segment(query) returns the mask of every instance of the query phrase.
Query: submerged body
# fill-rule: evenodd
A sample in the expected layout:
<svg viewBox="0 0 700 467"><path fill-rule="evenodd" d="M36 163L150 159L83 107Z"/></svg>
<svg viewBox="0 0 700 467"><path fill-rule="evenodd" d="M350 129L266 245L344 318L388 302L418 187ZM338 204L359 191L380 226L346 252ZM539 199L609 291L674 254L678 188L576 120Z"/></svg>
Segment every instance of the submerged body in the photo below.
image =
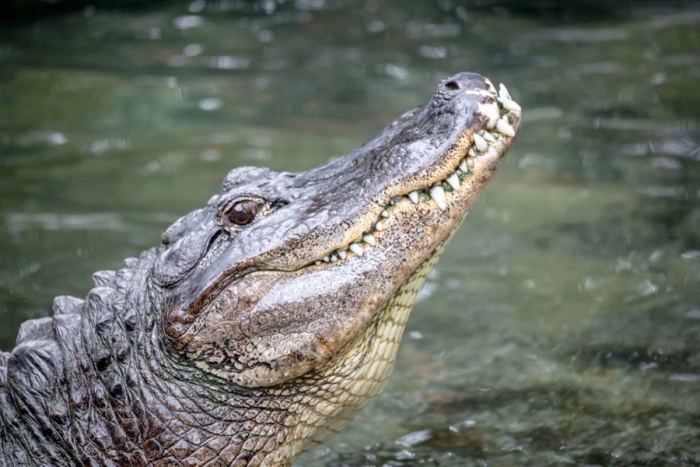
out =
<svg viewBox="0 0 700 467"><path fill-rule="evenodd" d="M520 127L520 110L503 87L498 93L488 81L476 74L462 73L442 81L429 104L404 114L371 141L325 166L299 173L278 173L250 166L230 171L219 193L206 206L183 217L164 232L161 245L125 261L123 269L95 273L95 285L86 298L56 297L53 317L25 322L20 331L14 351L0 355L0 465L247 466L287 466L300 453L341 430L384 386L391 372L404 326L420 286L480 192L492 177Z"/></svg>

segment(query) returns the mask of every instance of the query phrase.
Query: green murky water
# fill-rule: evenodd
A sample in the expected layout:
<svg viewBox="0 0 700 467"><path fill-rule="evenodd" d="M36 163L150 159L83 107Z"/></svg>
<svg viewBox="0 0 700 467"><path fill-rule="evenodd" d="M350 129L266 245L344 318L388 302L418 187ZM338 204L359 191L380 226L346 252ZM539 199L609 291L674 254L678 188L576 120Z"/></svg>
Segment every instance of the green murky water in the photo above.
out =
<svg viewBox="0 0 700 467"><path fill-rule="evenodd" d="M157 243L162 230L178 216L205 203L232 166L265 165L278 170L305 170L352 149L406 109L427 101L438 79L461 70L477 71L507 85L526 113L522 135L486 194L481 198L426 285L409 324L394 376L386 392L339 437L301 459L299 465L618 466L700 465L700 51L700 4L689 2L556 2L312 0L280 1L193 0L111 10L89 6L44 15L28 7L22 21L6 22L0 29L0 346L9 350L21 320L48 315L55 294L86 294L92 271L118 267L123 259Z"/></svg>

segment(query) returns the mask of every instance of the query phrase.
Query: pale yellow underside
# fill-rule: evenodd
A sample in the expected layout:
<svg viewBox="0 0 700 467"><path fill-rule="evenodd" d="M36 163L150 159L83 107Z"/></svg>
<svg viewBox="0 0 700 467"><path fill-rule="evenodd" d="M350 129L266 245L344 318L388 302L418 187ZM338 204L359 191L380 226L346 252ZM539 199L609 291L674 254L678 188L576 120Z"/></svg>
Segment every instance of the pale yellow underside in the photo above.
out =
<svg viewBox="0 0 700 467"><path fill-rule="evenodd" d="M287 466L298 454L316 446L339 432L351 422L355 415L383 390L392 372L402 335L418 292L426 278L438 261L450 238L446 238L399 289L391 299L374 318L364 333L344 349L338 357L333 359L311 389L302 395L294 406L299 409L298 423L288 435L274 455L265 459L263 466Z"/></svg>

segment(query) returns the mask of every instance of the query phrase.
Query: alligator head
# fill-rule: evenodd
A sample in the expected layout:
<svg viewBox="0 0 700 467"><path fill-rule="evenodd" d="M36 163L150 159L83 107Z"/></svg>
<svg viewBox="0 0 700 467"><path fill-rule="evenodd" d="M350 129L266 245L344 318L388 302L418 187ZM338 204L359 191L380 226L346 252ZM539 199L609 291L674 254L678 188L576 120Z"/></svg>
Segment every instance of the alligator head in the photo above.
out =
<svg viewBox="0 0 700 467"><path fill-rule="evenodd" d="M132 442L144 456L131 463L173 460L204 463L216 459L227 465L287 465L299 453L346 426L356 412L381 391L390 374L404 327L418 290L466 214L503 159L520 127L520 110L503 86L498 92L487 79L475 74L461 73L442 81L429 104L405 113L372 140L347 155L318 168L298 173L276 173L264 168L242 167L229 172L220 191L206 206L180 219L163 234L162 245L143 254L115 275L97 276L98 284L84 305L69 304L58 307L79 309L83 341L80 349L65 350L61 341L62 326L52 323L61 354L84 352L94 365L78 360L81 371L104 381L106 392L113 396L114 379L104 376L111 371L127 375L118 395L142 402L137 418L149 434L149 445ZM173 420L199 434L192 440L172 427ZM13 356L17 369L31 359L15 349ZM120 348L134 349L120 361ZM107 370L121 363L126 371ZM115 408L116 425L124 424Z"/></svg>

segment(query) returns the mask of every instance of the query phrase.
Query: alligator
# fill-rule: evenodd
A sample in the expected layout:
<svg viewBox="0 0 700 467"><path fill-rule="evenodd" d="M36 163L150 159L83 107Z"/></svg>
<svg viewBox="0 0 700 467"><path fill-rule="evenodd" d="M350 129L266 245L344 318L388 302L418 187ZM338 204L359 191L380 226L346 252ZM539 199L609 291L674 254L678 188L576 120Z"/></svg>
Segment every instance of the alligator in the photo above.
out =
<svg viewBox="0 0 700 467"><path fill-rule="evenodd" d="M298 173L274 172L266 168L244 167L229 171L219 192L202 207L180 218L163 233L160 245L124 261L122 269L94 273L94 286L84 299L67 296L55 297L52 316L23 322L14 349L0 355L0 466L290 466L295 457L343 429L361 408L382 391L392 371L400 339L419 288L481 191L492 177L520 129L521 111L502 84L498 90L486 79L474 73L459 73L440 82L429 104L404 113L369 142L321 167Z"/></svg>

